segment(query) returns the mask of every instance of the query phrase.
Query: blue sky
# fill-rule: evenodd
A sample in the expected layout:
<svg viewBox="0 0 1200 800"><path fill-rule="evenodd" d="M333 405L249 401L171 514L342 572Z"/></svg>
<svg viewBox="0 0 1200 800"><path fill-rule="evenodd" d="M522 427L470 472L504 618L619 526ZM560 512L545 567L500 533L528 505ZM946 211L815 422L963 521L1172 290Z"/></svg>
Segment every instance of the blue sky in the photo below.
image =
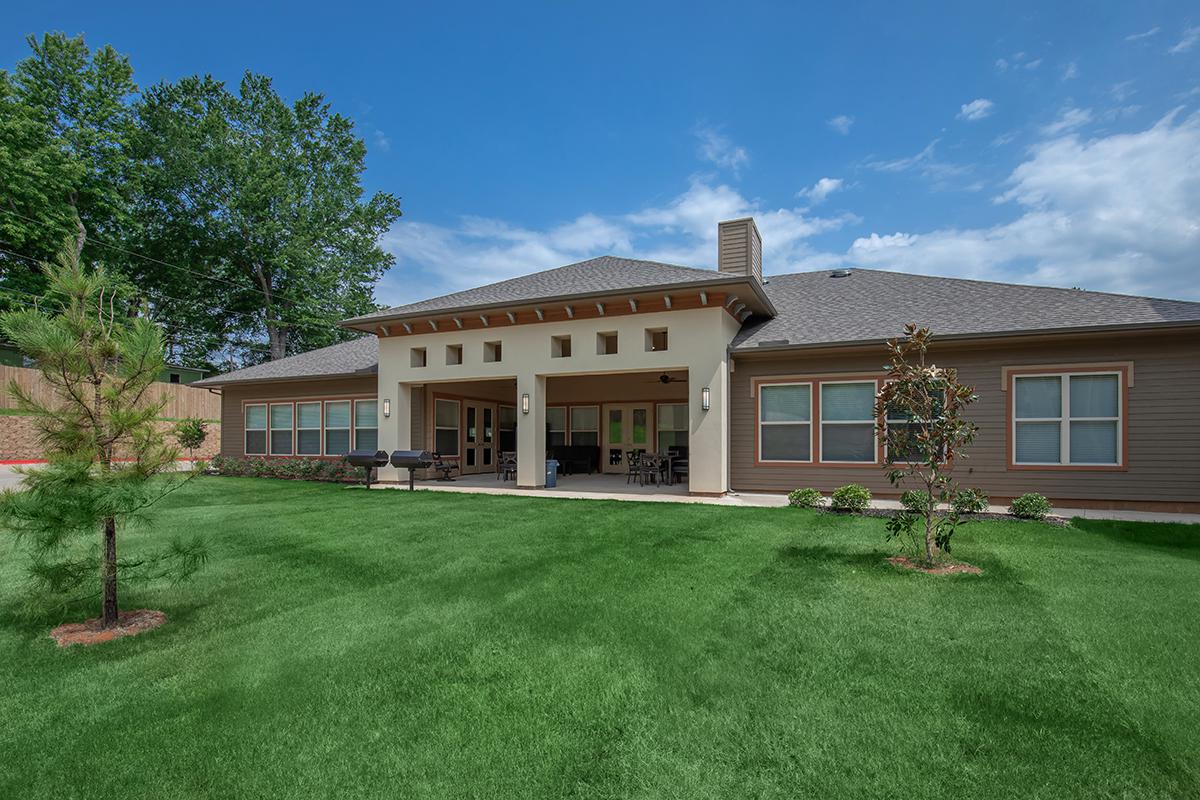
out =
<svg viewBox="0 0 1200 800"><path fill-rule="evenodd" d="M26 52L21 35L49 30L84 33L92 46L108 42L131 57L141 85L204 71L234 83L246 69L269 74L288 97L316 89L357 122L369 149L366 185L402 196L405 216L383 240L398 262L377 289L381 302L400 303L610 252L712 267L717 220L754 213L764 235L766 273L847 265L1200 299L1200 7L1189 3L1037 3L857 4L852 10L808 4L584 3L197 4L60 2L7 8L0 64L11 65Z"/></svg>

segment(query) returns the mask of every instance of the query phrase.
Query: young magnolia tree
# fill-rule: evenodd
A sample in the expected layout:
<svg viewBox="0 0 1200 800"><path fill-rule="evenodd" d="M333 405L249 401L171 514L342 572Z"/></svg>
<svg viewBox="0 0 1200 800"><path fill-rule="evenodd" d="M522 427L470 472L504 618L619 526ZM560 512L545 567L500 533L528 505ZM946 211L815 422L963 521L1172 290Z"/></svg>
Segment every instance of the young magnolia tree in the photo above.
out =
<svg viewBox="0 0 1200 800"><path fill-rule="evenodd" d="M155 423L166 399L152 390L165 362L160 328L144 316L133 316L104 270L88 271L81 266L73 241L66 244L55 266L44 265L53 312L36 308L0 314L0 330L33 360L52 396L46 401L13 382L8 388L21 410L34 416L49 464L25 472L22 489L0 494L0 526L14 532L31 547L31 574L37 587L62 599L80 598L80 589L98 578L103 601L103 627L112 627L119 621L118 578L182 576L194 571L206 557L201 544L173 542L158 555L131 560L118 559L118 532L169 491L178 487L187 476L174 471L177 450L167 445Z"/></svg>
<svg viewBox="0 0 1200 800"><path fill-rule="evenodd" d="M965 457L964 449L972 443L978 426L963 417L963 410L977 399L973 387L958 383L956 370L926 363L926 355L933 336L928 328L910 324L905 326L903 338L890 340L887 345L891 360L884 385L877 398L875 413L887 446L884 467L891 485L910 487L914 484L923 496L920 510L905 509L888 521L889 537L908 542L918 560L929 565L941 551L948 552L951 538L960 520L953 501L958 489L951 475L956 459Z"/></svg>

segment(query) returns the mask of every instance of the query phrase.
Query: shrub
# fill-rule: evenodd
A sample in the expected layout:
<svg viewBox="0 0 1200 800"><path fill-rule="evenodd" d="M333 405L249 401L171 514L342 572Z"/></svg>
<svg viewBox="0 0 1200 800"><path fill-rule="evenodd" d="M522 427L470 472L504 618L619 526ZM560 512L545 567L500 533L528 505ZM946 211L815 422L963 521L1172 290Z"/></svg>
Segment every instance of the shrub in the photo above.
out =
<svg viewBox="0 0 1200 800"><path fill-rule="evenodd" d="M899 500L903 508L918 514L924 514L931 504L931 499L928 493L918 490L909 490L902 493Z"/></svg>
<svg viewBox="0 0 1200 800"><path fill-rule="evenodd" d="M989 497L977 488L970 488L961 490L955 494L952 505L955 511L960 514L980 513L986 511L989 504Z"/></svg>
<svg viewBox="0 0 1200 800"><path fill-rule="evenodd" d="M1037 493L1027 493L1013 500L1009 509L1009 513L1020 518L1038 520L1044 519L1052 510L1050 502L1043 496Z"/></svg>
<svg viewBox="0 0 1200 800"><path fill-rule="evenodd" d="M292 457L284 458L228 457L216 455L210 465L220 474L226 476L242 476L337 482L354 482L362 479L362 470L351 466L343 459L331 459Z"/></svg>
<svg viewBox="0 0 1200 800"><path fill-rule="evenodd" d="M838 511L861 512L867 508L871 500L871 493L867 488L856 484L850 484L838 488L831 494L831 508Z"/></svg>
<svg viewBox="0 0 1200 800"><path fill-rule="evenodd" d="M819 491L813 488L796 489L788 494L788 504L793 507L814 509L823 506L823 497Z"/></svg>
<svg viewBox="0 0 1200 800"><path fill-rule="evenodd" d="M173 433L180 446L191 452L203 445L207 437L207 424L205 420L197 418L185 418L176 424Z"/></svg>

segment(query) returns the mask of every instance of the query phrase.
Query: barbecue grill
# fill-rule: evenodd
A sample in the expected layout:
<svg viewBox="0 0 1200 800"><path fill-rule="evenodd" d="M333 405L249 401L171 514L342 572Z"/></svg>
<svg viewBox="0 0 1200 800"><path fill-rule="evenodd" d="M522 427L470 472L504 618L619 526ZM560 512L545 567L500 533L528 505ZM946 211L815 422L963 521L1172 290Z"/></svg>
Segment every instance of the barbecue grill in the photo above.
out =
<svg viewBox="0 0 1200 800"><path fill-rule="evenodd" d="M409 450L395 450L390 457L390 462L393 467L408 470L410 491L414 490L414 476L415 470L428 468L435 462L429 451Z"/></svg>
<svg viewBox="0 0 1200 800"><path fill-rule="evenodd" d="M388 456L385 451L355 450L346 455L346 460L351 466L364 468L365 474L365 482L368 489L371 483L372 470L379 467L388 466Z"/></svg>

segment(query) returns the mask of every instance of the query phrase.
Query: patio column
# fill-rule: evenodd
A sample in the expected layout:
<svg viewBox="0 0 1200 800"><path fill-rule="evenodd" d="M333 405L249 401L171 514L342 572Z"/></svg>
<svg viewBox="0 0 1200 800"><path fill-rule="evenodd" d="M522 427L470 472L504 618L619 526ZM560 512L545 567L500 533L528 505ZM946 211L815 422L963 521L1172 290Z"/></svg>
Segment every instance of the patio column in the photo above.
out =
<svg viewBox="0 0 1200 800"><path fill-rule="evenodd" d="M540 488L545 486L546 423L546 376L527 374L517 376L517 420L516 424L517 442L517 488ZM525 413L524 396L529 396L528 413Z"/></svg>
<svg viewBox="0 0 1200 800"><path fill-rule="evenodd" d="M723 352L709 363L692 365L688 379L690 429L689 440L689 490L691 494L718 495L728 492L729 428L729 380L726 360ZM702 390L706 386L709 391L709 410L703 410Z"/></svg>
<svg viewBox="0 0 1200 800"><path fill-rule="evenodd" d="M379 426L379 435L378 448L389 453L395 450L411 449L412 417L412 384L397 383L392 391L380 386L377 409ZM379 479L389 481L407 480L407 471L402 472L389 466L379 469ZM384 417L385 406L391 408L388 416Z"/></svg>

